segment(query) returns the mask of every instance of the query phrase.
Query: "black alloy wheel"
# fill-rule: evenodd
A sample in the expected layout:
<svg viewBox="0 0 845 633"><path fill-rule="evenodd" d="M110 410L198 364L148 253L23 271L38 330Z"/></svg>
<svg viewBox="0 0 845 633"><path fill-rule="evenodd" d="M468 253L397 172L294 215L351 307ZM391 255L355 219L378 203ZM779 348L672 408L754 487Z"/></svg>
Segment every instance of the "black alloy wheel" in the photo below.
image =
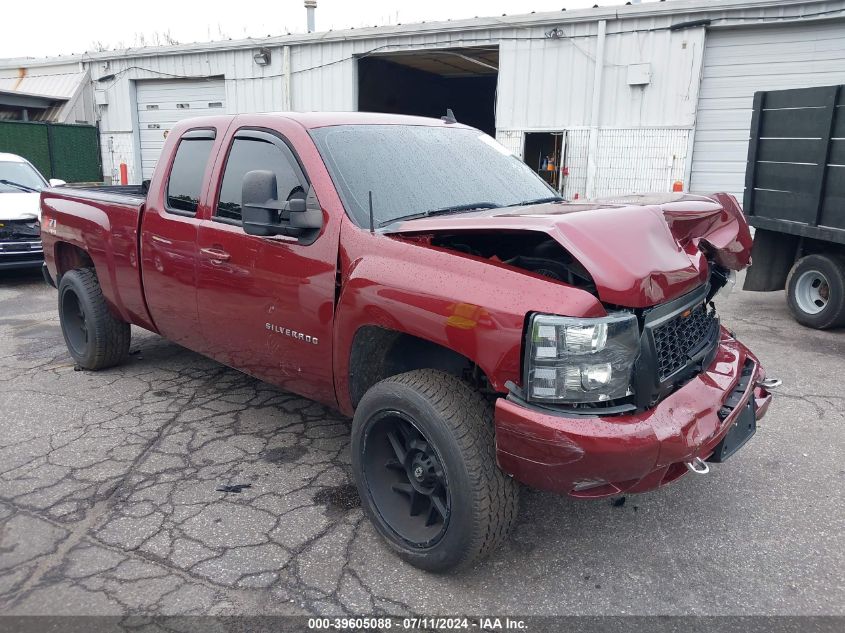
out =
<svg viewBox="0 0 845 633"><path fill-rule="evenodd" d="M78 297L72 288L68 288L61 296L61 310L63 330L69 350L75 356L85 356L88 346L88 326L84 310Z"/></svg>
<svg viewBox="0 0 845 633"><path fill-rule="evenodd" d="M364 443L363 468L372 498L382 519L397 536L413 547L424 548L436 544L447 530L451 504L447 479L440 458L431 443L407 417L398 411L383 411L373 421Z"/></svg>

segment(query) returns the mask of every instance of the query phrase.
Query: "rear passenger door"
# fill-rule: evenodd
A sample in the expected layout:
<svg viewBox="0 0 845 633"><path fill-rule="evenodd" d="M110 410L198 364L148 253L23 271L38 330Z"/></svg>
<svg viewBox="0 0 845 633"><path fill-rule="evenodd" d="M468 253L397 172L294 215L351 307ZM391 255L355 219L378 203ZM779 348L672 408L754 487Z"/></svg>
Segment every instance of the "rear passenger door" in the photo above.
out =
<svg viewBox="0 0 845 633"><path fill-rule="evenodd" d="M213 216L199 228L198 302L201 325L207 344L207 354L218 360L269 382L321 401L334 400L331 361L331 340L338 236L320 235L313 244L304 245L289 237L261 237L246 234L242 228L242 186L245 173L254 170L270 170L276 175L278 199L306 198L310 185L307 175L285 138L279 132L259 129L240 129L234 133L226 151L223 165L214 170L221 183L216 196L210 195Z"/></svg>
<svg viewBox="0 0 845 633"><path fill-rule="evenodd" d="M143 285L149 311L159 333L171 340L194 350L202 349L203 340L199 325L196 288L197 235L201 206L211 158L215 147L216 128L201 128L187 131L181 136L170 164L161 166L167 175L163 182L154 182L152 186L160 188L149 193L141 233L141 249Z"/></svg>

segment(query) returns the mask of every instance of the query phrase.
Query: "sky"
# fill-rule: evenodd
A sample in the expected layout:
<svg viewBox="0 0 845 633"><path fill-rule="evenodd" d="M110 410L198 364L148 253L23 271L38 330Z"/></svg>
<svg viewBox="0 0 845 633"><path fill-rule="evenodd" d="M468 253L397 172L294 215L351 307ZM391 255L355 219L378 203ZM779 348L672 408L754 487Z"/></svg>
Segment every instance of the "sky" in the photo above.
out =
<svg viewBox="0 0 845 633"><path fill-rule="evenodd" d="M146 44L187 43L305 32L306 14L302 0L212 0L192 1L170 0L117 0L96 3L90 0L37 0L34 5L18 0L5 0L0 21L0 58L55 56ZM625 4L625 0L318 0L316 23L317 31L367 26L501 15L583 8L595 5L608 6Z"/></svg>

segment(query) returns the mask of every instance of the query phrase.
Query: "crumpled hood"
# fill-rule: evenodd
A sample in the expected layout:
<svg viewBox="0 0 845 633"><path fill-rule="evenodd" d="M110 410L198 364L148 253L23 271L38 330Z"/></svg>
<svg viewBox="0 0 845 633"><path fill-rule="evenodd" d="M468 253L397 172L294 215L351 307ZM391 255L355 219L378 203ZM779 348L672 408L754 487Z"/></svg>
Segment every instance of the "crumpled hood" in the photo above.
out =
<svg viewBox="0 0 845 633"><path fill-rule="evenodd" d="M605 303L634 308L651 306L671 300L688 292L706 281L709 275L706 252L719 264L729 269L740 270L749 264L752 239L746 221L735 198L727 194L715 194L709 197L678 195L643 200L646 204L631 204L619 201L536 205L408 221L389 226L388 233L416 234L487 230L500 231L524 230L545 232L561 244L593 277L600 299Z"/></svg>
<svg viewBox="0 0 845 633"><path fill-rule="evenodd" d="M40 192L0 192L0 222L5 221L26 219L33 217L40 218Z"/></svg>

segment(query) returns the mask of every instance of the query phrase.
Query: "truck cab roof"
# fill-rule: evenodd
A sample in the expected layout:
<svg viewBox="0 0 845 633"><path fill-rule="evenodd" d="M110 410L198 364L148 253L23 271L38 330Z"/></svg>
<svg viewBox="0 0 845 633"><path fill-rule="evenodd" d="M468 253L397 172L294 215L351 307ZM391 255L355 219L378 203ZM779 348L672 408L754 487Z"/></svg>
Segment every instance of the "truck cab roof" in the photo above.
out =
<svg viewBox="0 0 845 633"><path fill-rule="evenodd" d="M307 131L334 126L378 125L393 126L442 127L457 129L476 129L459 122L448 122L438 118L371 112L269 112L263 113L226 114L189 118L178 121L169 131L176 139L189 130L215 126L220 130L225 130L231 125L258 125L271 129L284 122L297 124Z"/></svg>
<svg viewBox="0 0 845 633"><path fill-rule="evenodd" d="M464 128L469 126L458 123L448 123L438 118L371 112L274 112L255 115L246 115L252 117L283 118L294 121L309 129L339 125L403 125L426 126L451 126ZM241 115L232 115L232 120Z"/></svg>

